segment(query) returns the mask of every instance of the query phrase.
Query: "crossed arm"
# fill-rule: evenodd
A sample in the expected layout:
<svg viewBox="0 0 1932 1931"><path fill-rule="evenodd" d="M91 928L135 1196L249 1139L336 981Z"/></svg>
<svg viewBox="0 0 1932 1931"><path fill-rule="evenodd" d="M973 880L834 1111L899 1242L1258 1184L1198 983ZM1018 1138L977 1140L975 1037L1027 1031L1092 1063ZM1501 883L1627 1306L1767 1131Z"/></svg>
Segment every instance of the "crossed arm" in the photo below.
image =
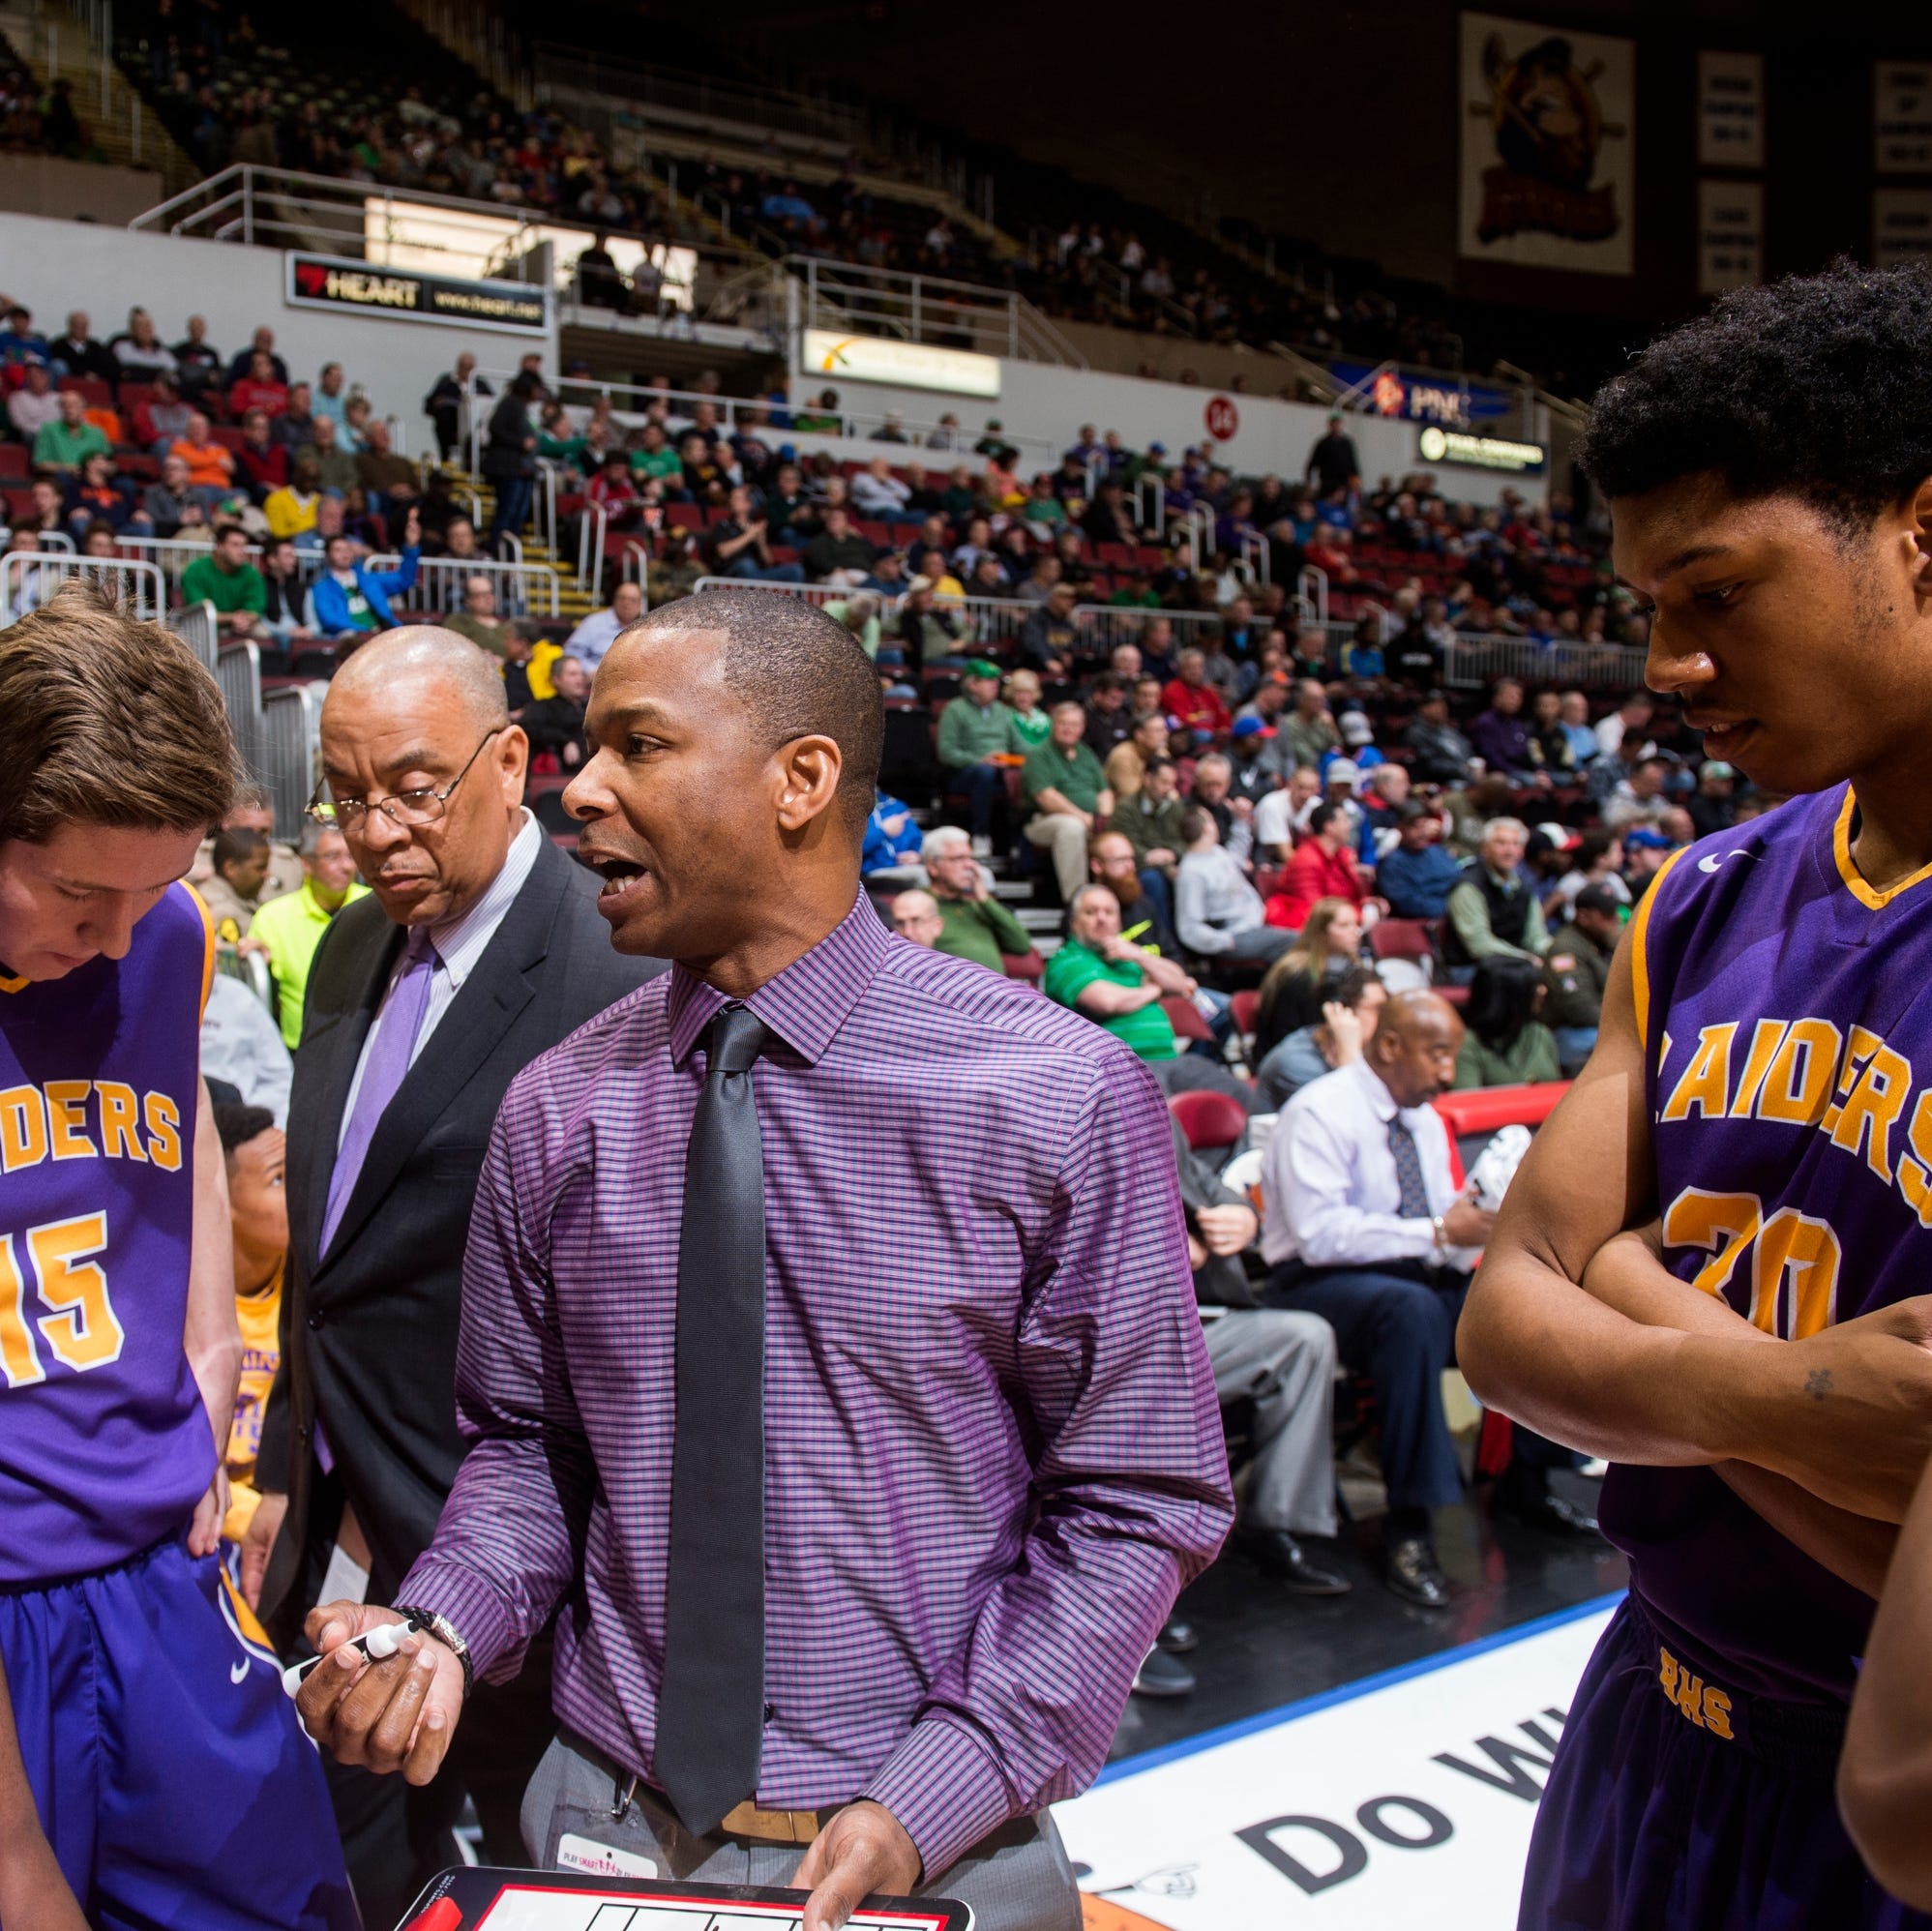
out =
<svg viewBox="0 0 1932 1931"><path fill-rule="evenodd" d="M1773 1342L1715 1297L1671 1275L1641 1234L1659 1213L1627 936L1613 966L1596 1055L1540 1135L1509 1193L1461 1325L1458 1356L1479 1400L1584 1451L1638 1465L1709 1467L1780 1533L1846 1581L1876 1595L1893 1540L1932 1445L1932 1298L1915 1298L1796 1342Z"/></svg>

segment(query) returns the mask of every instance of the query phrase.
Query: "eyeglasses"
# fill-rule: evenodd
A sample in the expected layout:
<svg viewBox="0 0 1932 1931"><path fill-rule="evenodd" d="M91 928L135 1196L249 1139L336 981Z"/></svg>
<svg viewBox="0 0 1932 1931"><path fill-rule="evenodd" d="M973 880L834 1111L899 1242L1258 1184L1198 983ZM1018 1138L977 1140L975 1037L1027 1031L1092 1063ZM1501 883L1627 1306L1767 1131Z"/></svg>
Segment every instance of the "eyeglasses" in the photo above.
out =
<svg viewBox="0 0 1932 1931"><path fill-rule="evenodd" d="M508 726L492 728L478 744L455 778L440 789L426 787L399 792L373 802L373 807L396 825L417 827L438 822L444 816L447 803L486 745ZM326 780L318 784L305 810L307 817L319 825L347 831L360 823L371 807L370 801L358 798L328 799L323 796Z"/></svg>

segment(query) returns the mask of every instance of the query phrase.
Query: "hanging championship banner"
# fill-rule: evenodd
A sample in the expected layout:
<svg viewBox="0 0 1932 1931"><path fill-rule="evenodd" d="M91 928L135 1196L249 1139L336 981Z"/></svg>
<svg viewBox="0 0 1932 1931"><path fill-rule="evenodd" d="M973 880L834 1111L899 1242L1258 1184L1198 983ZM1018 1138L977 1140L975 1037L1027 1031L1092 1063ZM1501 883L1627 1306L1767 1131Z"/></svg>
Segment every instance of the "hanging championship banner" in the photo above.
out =
<svg viewBox="0 0 1932 1931"><path fill-rule="evenodd" d="M1875 171L1882 174L1932 173L1932 63L1880 62L1875 64L1874 113Z"/></svg>
<svg viewBox="0 0 1932 1931"><path fill-rule="evenodd" d="M1874 265L1882 269L1900 265L1909 260L1932 257L1932 189L1886 189L1874 191Z"/></svg>
<svg viewBox="0 0 1932 1931"><path fill-rule="evenodd" d="M1764 191L1761 183L1704 180L1699 183L1699 293L1710 295L1756 283L1763 279L1763 229Z"/></svg>
<svg viewBox="0 0 1932 1931"><path fill-rule="evenodd" d="M1705 50L1698 55L1698 159L1701 165L1752 169L1765 165L1765 127L1764 59L1761 54Z"/></svg>
<svg viewBox="0 0 1932 1931"><path fill-rule="evenodd" d="M1562 33L1480 13L1461 15L1462 134L1459 253L1468 258L1604 274L1632 273L1634 44L1630 39Z"/></svg>

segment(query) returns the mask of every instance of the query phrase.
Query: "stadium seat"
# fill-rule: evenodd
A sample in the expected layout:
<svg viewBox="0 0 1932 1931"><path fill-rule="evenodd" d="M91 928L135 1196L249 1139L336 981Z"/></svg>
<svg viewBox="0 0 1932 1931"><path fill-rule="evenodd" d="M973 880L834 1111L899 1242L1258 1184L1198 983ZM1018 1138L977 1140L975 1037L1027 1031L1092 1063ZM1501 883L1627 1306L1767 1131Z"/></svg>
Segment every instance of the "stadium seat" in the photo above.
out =
<svg viewBox="0 0 1932 1931"><path fill-rule="evenodd" d="M1008 978L1029 983L1037 983L1044 976L1044 963L1036 952L1029 952L1024 955L1001 954L1002 970Z"/></svg>
<svg viewBox="0 0 1932 1931"><path fill-rule="evenodd" d="M1389 917L1378 921L1368 934L1371 952L1378 962L1393 959L1421 963L1432 961L1433 955L1427 925L1423 921Z"/></svg>
<svg viewBox="0 0 1932 1931"><path fill-rule="evenodd" d="M1213 1035L1191 998L1178 995L1169 995L1160 1001L1172 1024L1177 1041L1212 1043ZM1018 774L1008 774L1016 778Z"/></svg>
<svg viewBox="0 0 1932 1931"><path fill-rule="evenodd" d="M1244 1037L1252 1039L1257 1027L1260 1001L1258 989L1243 989L1233 993L1231 999L1231 1011L1235 1030Z"/></svg>
<svg viewBox="0 0 1932 1931"><path fill-rule="evenodd" d="M26 479L29 474L29 452L23 444L0 443L0 479Z"/></svg>
<svg viewBox="0 0 1932 1931"><path fill-rule="evenodd" d="M1198 1153L1223 1152L1238 1144L1247 1131L1248 1115L1239 1102L1228 1094L1207 1089L1174 1093L1169 1100L1169 1110L1179 1124L1191 1149Z"/></svg>
<svg viewBox="0 0 1932 1931"><path fill-rule="evenodd" d="M1506 1124L1520 1124L1533 1128L1545 1120L1569 1088L1570 1082L1562 1081L1467 1089L1440 1095L1433 1104L1455 1138L1480 1133L1488 1136Z"/></svg>

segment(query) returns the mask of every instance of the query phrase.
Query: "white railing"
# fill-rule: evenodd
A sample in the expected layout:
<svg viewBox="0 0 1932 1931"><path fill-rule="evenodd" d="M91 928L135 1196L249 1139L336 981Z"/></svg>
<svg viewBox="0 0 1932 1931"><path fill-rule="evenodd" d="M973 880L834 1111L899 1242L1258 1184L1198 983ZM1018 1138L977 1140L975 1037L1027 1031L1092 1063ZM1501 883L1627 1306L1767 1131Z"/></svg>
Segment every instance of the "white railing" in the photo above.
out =
<svg viewBox="0 0 1932 1931"><path fill-rule="evenodd" d="M1478 688L1496 677L1510 676L1531 683L1556 683L1604 689L1642 689L1647 653L1642 647L1565 641L1544 644L1529 639L1495 637L1457 638L1446 646L1443 658L1443 682L1454 688Z"/></svg>
<svg viewBox="0 0 1932 1931"><path fill-rule="evenodd" d="M1312 608L1317 621L1324 624L1328 623L1328 579L1326 573L1318 566L1305 563L1297 578L1297 590L1300 599Z"/></svg>
<svg viewBox="0 0 1932 1931"><path fill-rule="evenodd" d="M552 565L442 556L419 559L415 585L395 599L406 608L448 612L461 609L465 579L487 576L496 588L499 612L511 616L534 614L554 618L560 613L559 577ZM401 569L401 557L394 552L369 556L366 567L379 573Z"/></svg>
<svg viewBox="0 0 1932 1931"><path fill-rule="evenodd" d="M262 752L262 698L259 651L254 641L227 642L220 647L214 668L241 757L253 777L266 785L267 778Z"/></svg>
<svg viewBox="0 0 1932 1931"><path fill-rule="evenodd" d="M1016 293L989 285L808 255L788 255L783 265L799 281L802 326L967 348L985 354L1082 370L1089 366L1085 356L1038 310Z"/></svg>
<svg viewBox="0 0 1932 1931"><path fill-rule="evenodd" d="M1190 634L1219 627L1223 620L1217 612L1148 610L1103 605L1075 605L1070 613L1091 652L1111 652L1117 644L1142 641L1148 622L1164 619L1172 625L1176 641L1187 642ZM969 619L969 632L960 642L1001 643L1016 639L1028 619L1044 607L1026 600L943 597L935 599L935 609ZM821 608L862 593L824 583L794 584L707 575L695 583L694 594L725 588L756 588L792 596ZM880 617L889 621L903 610L906 599L902 596L880 596Z"/></svg>
<svg viewBox="0 0 1932 1931"><path fill-rule="evenodd" d="M222 648L218 613L212 604L204 600L183 607L172 617L173 628L193 650L206 668L219 673L219 661Z"/></svg>
<svg viewBox="0 0 1932 1931"><path fill-rule="evenodd" d="M0 559L0 627L9 624L49 600L66 580L79 576L104 586L130 616L146 621L160 620L166 610L167 589L160 571L152 563L38 552L11 551Z"/></svg>
<svg viewBox="0 0 1932 1931"><path fill-rule="evenodd" d="M262 776L273 799L278 835L287 839L300 838L303 813L319 775L319 719L327 683L310 682L281 686L262 695L259 737Z"/></svg>
<svg viewBox="0 0 1932 1931"><path fill-rule="evenodd" d="M662 401L682 412L676 420L685 424L698 403L710 403L718 412L720 431L728 435L743 429L775 445L817 436L862 443L866 459L886 454L899 465L917 463L930 470L948 469L962 462L977 472L985 463L970 447L980 437L963 424L943 425L936 420L900 418L899 427L907 439L900 443L878 441L874 431L885 425L884 407L829 409L764 397L736 398L692 391L671 390L587 376L563 378L557 385L557 399L580 414L598 399L609 399L616 427L626 431L642 423L650 406ZM491 408L501 400L501 388L516 372L494 368L480 368L472 373L463 402L464 438L471 474L480 473L484 434ZM998 440L1042 465L1058 466L1059 447L1053 438L1009 433L1002 429ZM834 423L830 431L801 431L795 426L799 416ZM945 429L958 439L953 447L934 447L925 438ZM477 397L475 380L486 379L497 388L494 396ZM781 427L771 421L774 412L792 418L792 426ZM753 412L763 415L762 423L747 420ZM856 460L856 451L840 453Z"/></svg>

